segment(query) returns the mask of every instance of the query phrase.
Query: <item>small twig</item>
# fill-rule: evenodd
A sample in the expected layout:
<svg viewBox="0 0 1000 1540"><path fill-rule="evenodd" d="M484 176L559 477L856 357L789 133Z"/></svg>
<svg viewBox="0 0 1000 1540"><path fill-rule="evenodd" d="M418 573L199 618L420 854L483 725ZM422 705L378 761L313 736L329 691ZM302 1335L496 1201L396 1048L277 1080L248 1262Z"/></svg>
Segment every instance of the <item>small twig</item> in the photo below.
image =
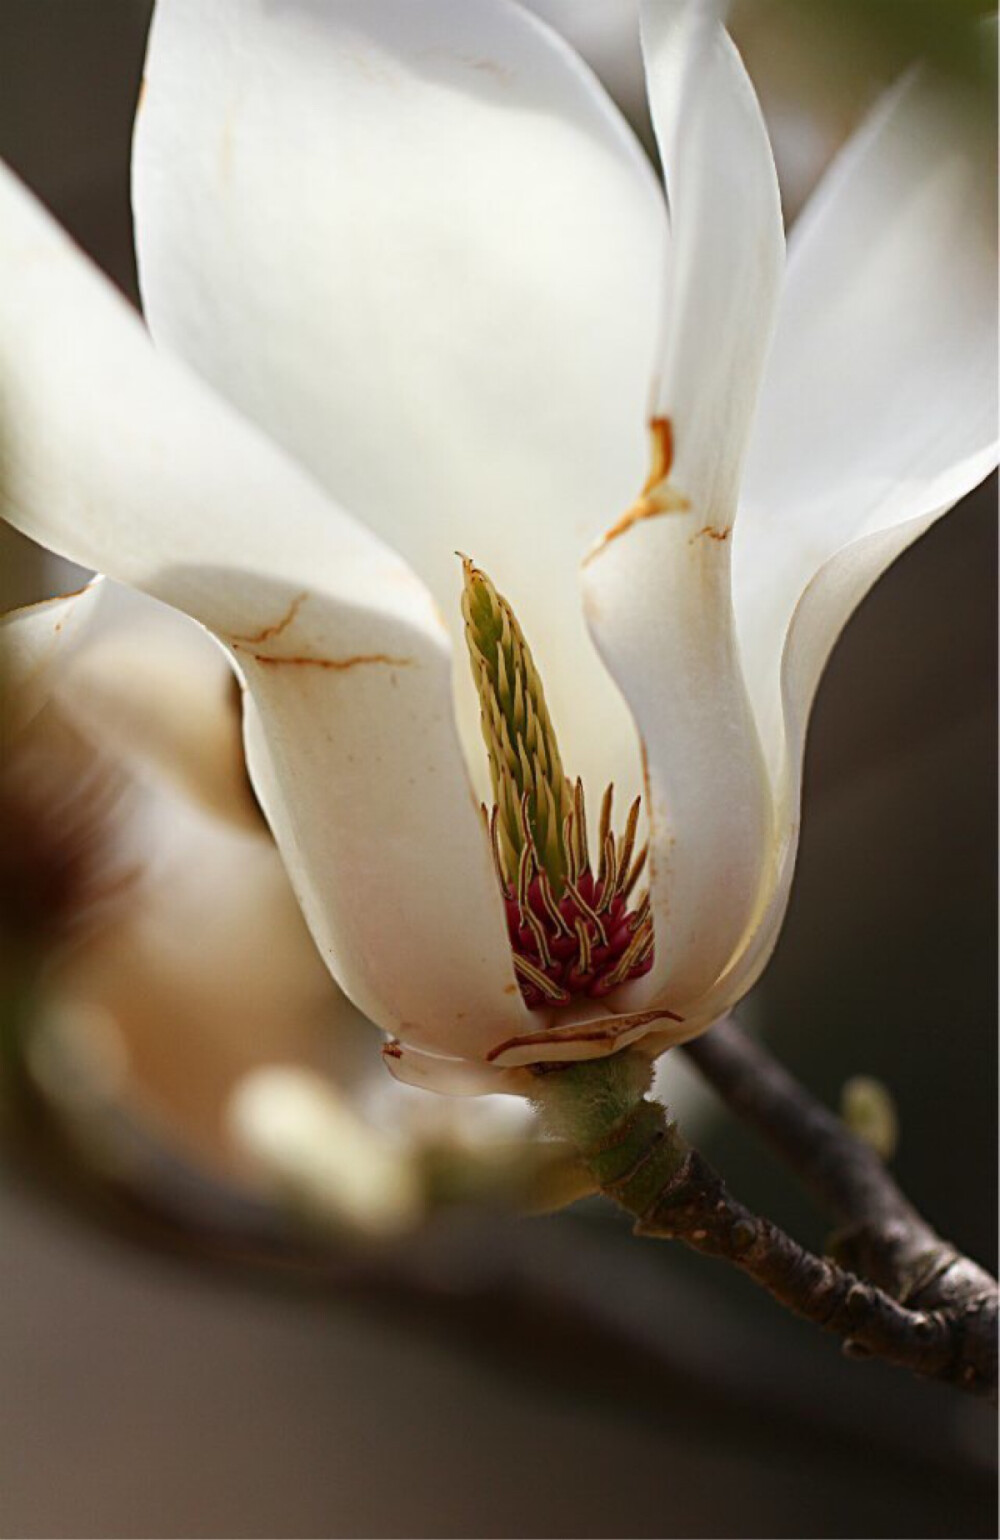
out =
<svg viewBox="0 0 1000 1540"><path fill-rule="evenodd" d="M996 1378L997 1283L990 1274L939 1236L903 1194L877 1153L805 1089L763 1046L726 1019L684 1050L734 1113L762 1134L841 1227L830 1243L837 1260L865 1276L912 1310L958 1312L965 1320L985 1356L980 1366L986 1378Z"/></svg>
<svg viewBox="0 0 1000 1540"><path fill-rule="evenodd" d="M602 1191L637 1218L636 1233L680 1239L694 1249L724 1259L741 1269L792 1311L839 1335L856 1355L873 1356L990 1398L996 1396L995 1285L991 1312L983 1292L943 1308L922 1308L911 1295L905 1305L877 1283L862 1279L835 1260L811 1254L769 1220L757 1216L731 1195L721 1178L685 1140L659 1104L644 1098L649 1071L635 1055L621 1054L615 1060L570 1066L538 1076L538 1106L553 1128L565 1137L574 1138Z"/></svg>

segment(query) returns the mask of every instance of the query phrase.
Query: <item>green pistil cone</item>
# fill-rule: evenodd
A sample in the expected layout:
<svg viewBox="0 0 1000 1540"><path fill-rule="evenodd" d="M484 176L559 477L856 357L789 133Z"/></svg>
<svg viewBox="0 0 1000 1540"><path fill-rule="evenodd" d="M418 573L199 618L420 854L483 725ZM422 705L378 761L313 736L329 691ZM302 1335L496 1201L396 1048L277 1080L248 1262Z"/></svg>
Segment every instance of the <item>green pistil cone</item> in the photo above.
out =
<svg viewBox="0 0 1000 1540"><path fill-rule="evenodd" d="M499 825L500 845L510 884L516 883L519 862L526 843L522 820L522 802L526 795L527 821L537 858L548 874L557 897L563 893L569 863L565 842L566 820L572 808L572 799L537 669L514 613L487 576L465 557L462 606L473 677L480 697L482 731L487 750Z"/></svg>

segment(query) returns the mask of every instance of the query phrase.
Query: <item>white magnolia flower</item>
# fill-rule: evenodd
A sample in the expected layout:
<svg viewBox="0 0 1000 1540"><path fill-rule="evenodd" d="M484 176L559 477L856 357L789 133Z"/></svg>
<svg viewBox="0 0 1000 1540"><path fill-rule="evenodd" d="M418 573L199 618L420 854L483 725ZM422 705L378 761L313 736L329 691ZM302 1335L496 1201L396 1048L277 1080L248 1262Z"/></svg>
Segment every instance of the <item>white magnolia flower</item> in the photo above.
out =
<svg viewBox="0 0 1000 1540"><path fill-rule="evenodd" d="M787 272L773 161L752 88L721 26L698 0L648 0L643 12L647 76L670 202L602 88L562 40L510 0L159 0L137 130L133 178L140 273L151 338L12 178L0 182L0 496L11 521L49 546L194 615L227 645L253 702L245 728L250 769L321 953L354 1003L393 1037L389 1063L399 1076L447 1090L522 1089L532 1062L603 1055L640 1039L651 1052L701 1031L754 983L773 948L792 881L805 724L819 675L841 627L882 569L996 464L993 137L974 110L919 73L894 90L835 163L795 231ZM600 885L570 903L574 955L545 962L544 850L504 882L525 877L516 969L501 889L470 781L486 790L478 704L463 657L460 551L469 552L512 602L534 655L567 769L597 799L612 782L621 807L642 791L649 838L649 903L626 922L642 949L601 972ZM547 746L535 800L559 788L545 734L505 697L497 653L479 664L526 744ZM471 593L479 642L500 614L485 584ZM583 876L583 838L571 821L561 860ZM559 1002L532 1009L532 970L558 986ZM623 836L607 848L620 881Z"/></svg>

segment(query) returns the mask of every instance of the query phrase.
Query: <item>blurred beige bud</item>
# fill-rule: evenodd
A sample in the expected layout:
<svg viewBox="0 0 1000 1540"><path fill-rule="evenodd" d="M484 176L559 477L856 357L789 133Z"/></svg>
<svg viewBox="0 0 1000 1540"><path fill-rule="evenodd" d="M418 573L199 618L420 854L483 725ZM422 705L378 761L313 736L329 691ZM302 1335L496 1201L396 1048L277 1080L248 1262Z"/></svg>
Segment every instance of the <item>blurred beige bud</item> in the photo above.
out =
<svg viewBox="0 0 1000 1540"><path fill-rule="evenodd" d="M360 1118L346 1098L317 1074L293 1065L273 1065L254 1070L238 1084L228 1103L227 1120L235 1138L274 1195L292 1204L308 1218L375 1238L394 1235L412 1229L423 1216L422 1189L416 1167L405 1148Z"/></svg>
<svg viewBox="0 0 1000 1540"><path fill-rule="evenodd" d="M884 1160L890 1160L898 1147L899 1127L897 1111L891 1092L883 1082L872 1076L858 1075L847 1080L841 1091L841 1117L851 1130L874 1150Z"/></svg>

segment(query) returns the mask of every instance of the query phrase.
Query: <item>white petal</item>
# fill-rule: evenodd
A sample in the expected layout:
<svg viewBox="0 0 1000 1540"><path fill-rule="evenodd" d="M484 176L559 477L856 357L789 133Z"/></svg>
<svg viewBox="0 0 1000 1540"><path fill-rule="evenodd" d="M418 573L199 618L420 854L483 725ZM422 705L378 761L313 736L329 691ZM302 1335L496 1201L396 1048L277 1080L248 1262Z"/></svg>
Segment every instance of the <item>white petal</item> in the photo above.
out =
<svg viewBox="0 0 1000 1540"><path fill-rule="evenodd" d="M643 41L652 110L664 166L670 211L672 258L664 316L665 332L654 399L654 412L672 422L673 482L694 505L691 517L722 531L730 528L736 506L742 466L771 335L784 262L784 238L777 178L760 106L736 50L715 14L721 8L711 0L645 0L642 10Z"/></svg>
<svg viewBox="0 0 1000 1540"><path fill-rule="evenodd" d="M730 596L730 535L740 468L767 346L782 264L783 239L774 169L760 112L734 48L703 6L649 3L643 14L653 108L666 171L672 213L674 262L668 281L667 328L654 417L659 460L640 499L593 553L583 575L591 631L629 701L646 747L656 954L652 972L627 992L630 1010L660 998L684 1016L729 963L753 914L769 848L772 803L739 661Z"/></svg>
<svg viewBox="0 0 1000 1540"><path fill-rule="evenodd" d="M587 62L644 140L652 139L639 35L639 0L521 0L533 11L561 33Z"/></svg>
<svg viewBox="0 0 1000 1540"><path fill-rule="evenodd" d="M561 39L507 0L331 0L325 4L266 4L261 0L160 0L152 30L143 103L137 122L134 180L141 282L151 329L308 466L339 500L404 555L432 590L456 642L461 635L459 550L469 552L512 601L539 660L567 765L599 790L611 779L639 790L639 757L626 710L596 659L581 616L575 573L579 557L626 499L642 468L646 395L653 358L666 226L662 196L641 150L591 75ZM461 666L457 674L463 737L471 764L486 772L473 687Z"/></svg>
<svg viewBox="0 0 1000 1540"><path fill-rule="evenodd" d="M688 1030L679 1042L703 1030L740 1000L760 977L776 945L790 896L800 833L803 758L809 715L816 688L842 624L841 616L851 613L884 570L952 505L948 504L918 518L876 531L853 542L824 565L804 593L792 618L783 662L781 688L787 762L776 809L776 833L768 877L747 945L685 1025Z"/></svg>
<svg viewBox="0 0 1000 1540"><path fill-rule="evenodd" d="M482 1051L519 1028L526 1014L515 983L494 872L472 801L452 719L449 646L426 591L403 564L186 370L155 355L138 321L11 176L0 171L0 409L4 454L0 508L16 526L65 555L163 599L197 618L232 648L254 693L266 743L267 807L322 953L356 1002L379 1024L445 1043L454 1051Z"/></svg>
<svg viewBox="0 0 1000 1540"><path fill-rule="evenodd" d="M248 758L257 789L313 933L338 982L366 1014L413 1045L481 1059L497 1041L531 1020L516 984L496 877L455 737L448 664L402 625L359 638L359 650L334 651L324 644L321 607L311 626L260 648L237 642L235 652L255 707L247 716Z"/></svg>
<svg viewBox="0 0 1000 1540"><path fill-rule="evenodd" d="M909 524L914 539L930 510L945 511L996 464L996 205L995 129L980 104L959 101L929 75L917 73L888 95L828 173L795 230L772 357L765 383L735 539L734 588L741 648L773 775L781 777L783 754L779 676L789 623L801 596L824 563L854 540L894 525ZM874 566L869 584L843 591L835 623L824 619L831 646L854 606L882 569Z"/></svg>
<svg viewBox="0 0 1000 1540"><path fill-rule="evenodd" d="M996 288L995 135L975 105L958 102L928 76L917 74L892 91L843 154L807 210L797 235L736 538L735 591L742 647L777 795L776 838L771 874L746 952L701 1008L705 1024L744 994L761 973L775 945L790 893L799 833L802 763L810 709L823 668L844 625L884 569L996 466Z"/></svg>
<svg viewBox="0 0 1000 1540"><path fill-rule="evenodd" d="M383 1048L383 1060L394 1077L404 1084L445 1095L458 1096L476 1096L498 1094L529 1096L533 1082L531 1072L524 1068L505 1068L484 1062L439 1056L392 1041Z"/></svg>

